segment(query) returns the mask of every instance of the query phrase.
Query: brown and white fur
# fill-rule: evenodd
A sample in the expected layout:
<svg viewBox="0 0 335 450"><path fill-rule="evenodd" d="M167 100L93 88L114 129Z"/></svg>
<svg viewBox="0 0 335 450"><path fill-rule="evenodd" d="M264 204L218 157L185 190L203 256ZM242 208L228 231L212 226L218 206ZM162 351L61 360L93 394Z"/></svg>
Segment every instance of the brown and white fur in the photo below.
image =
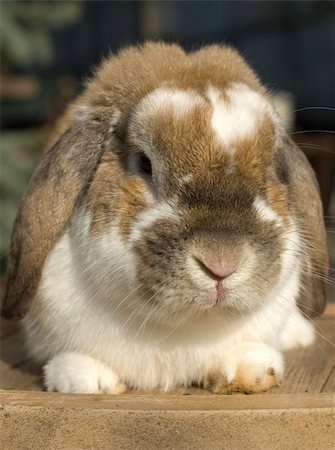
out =
<svg viewBox="0 0 335 450"><path fill-rule="evenodd" d="M175 45L149 43L137 48L129 48L105 61L82 95L69 109L52 141L52 146L37 168L20 207L14 229L8 267L8 284L3 310L5 318L23 319L29 349L34 358L44 364L46 389L65 392L118 393L127 388L147 390L157 388L168 390L179 386L202 385L216 392L254 392L266 390L282 381L284 370L282 351L311 344L314 339L313 325L302 315L323 310L324 305L323 278L327 265L322 210L314 174L304 156L285 133L264 87L236 51L228 47L213 46L188 54Z"/></svg>

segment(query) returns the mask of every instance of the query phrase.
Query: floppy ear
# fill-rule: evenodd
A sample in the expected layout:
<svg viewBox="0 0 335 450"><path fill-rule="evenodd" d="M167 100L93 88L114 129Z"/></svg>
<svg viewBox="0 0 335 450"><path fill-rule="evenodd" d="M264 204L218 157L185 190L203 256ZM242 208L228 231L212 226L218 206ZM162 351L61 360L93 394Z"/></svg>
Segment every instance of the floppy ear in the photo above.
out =
<svg viewBox="0 0 335 450"><path fill-rule="evenodd" d="M32 177L18 210L13 229L7 269L7 286L2 308L2 316L8 319L21 319L27 312L36 293L41 276L44 263L49 252L63 232L70 219L75 206L82 196L86 187L94 175L96 169L104 149L104 138L105 134L100 126L95 123L86 123L77 121L67 130L46 154L36 169Z"/></svg>
<svg viewBox="0 0 335 450"><path fill-rule="evenodd" d="M302 245L304 254L301 255L302 268L303 272L300 298L298 300L298 306L305 314L311 317L323 312L326 303L325 296L325 282L327 274L328 260L327 252L325 227L323 217L323 210L320 197L319 187L314 172L302 151L298 148L288 136L283 136L282 140L281 157L285 161L277 161L278 169L283 179L288 185L290 201L294 209L294 213L295 220L303 241Z"/></svg>

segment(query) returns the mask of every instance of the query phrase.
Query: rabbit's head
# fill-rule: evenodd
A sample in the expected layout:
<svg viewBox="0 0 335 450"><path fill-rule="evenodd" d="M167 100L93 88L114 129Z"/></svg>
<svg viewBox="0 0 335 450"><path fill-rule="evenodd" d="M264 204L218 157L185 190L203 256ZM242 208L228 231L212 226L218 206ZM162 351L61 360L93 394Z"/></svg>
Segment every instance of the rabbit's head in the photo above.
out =
<svg viewBox="0 0 335 450"><path fill-rule="evenodd" d="M212 46L187 55L178 46L150 43L138 48L127 49L104 63L79 99L69 109L63 123L61 135L42 160L33 177L20 207L14 228L8 268L8 286L3 311L5 317L23 317L35 295L47 255L70 222L73 213L80 205L89 219L89 234L92 243L113 234L106 257L114 258L115 236L129 248L135 264L119 270L134 273L136 294L146 305L142 311L160 320L164 308L171 320L216 308L234 313L255 309L279 292L289 274L297 272L292 290L300 290L306 257L319 271L325 265L323 228L316 224L312 233L318 246L302 258L305 237L302 233L299 204L304 198L304 179L298 186L295 177L305 178L290 153L297 151L283 129L267 93L255 75L239 55L231 48ZM321 216L320 201L316 198L314 215ZM322 288L317 287L319 305L323 304Z"/></svg>

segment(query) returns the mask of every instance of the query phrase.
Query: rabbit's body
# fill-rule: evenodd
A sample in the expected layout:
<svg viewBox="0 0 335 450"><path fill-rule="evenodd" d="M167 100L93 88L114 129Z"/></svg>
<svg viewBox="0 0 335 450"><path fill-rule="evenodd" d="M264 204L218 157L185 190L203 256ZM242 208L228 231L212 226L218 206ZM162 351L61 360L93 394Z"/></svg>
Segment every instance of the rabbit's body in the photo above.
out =
<svg viewBox="0 0 335 450"><path fill-rule="evenodd" d="M214 46L186 56L179 47L149 43L139 49L129 49L104 64L84 93L70 110L59 130L62 134L37 169L19 211L13 235L7 295L3 311L4 316L21 317L27 312L24 322L30 350L35 358L45 364L45 382L48 389L72 392L121 392L125 386L138 389L170 389L195 383L210 387L215 392L246 391L255 393L279 383L283 374L282 350L310 344L314 338L313 326L300 313L322 310L324 304L323 281L327 263L321 206L315 178L305 158L285 134L267 93L251 70L233 50Z"/></svg>
<svg viewBox="0 0 335 450"><path fill-rule="evenodd" d="M284 269L278 283L252 314L228 313L224 310L210 309L202 314L176 316L168 312L160 311L160 321L150 318L151 305L143 309L143 299L137 295L136 272L128 268L136 266L131 246L122 243L118 229L114 229L101 238L93 238L89 231L90 219L81 207L72 221L72 225L52 250L47 261L35 303L25 319L28 343L34 358L44 363L58 354L54 363L48 364L46 372L46 384L51 389L89 391L94 378L98 387L101 369L97 373L92 369L90 360L80 364L76 373L71 372L71 383L67 384L67 366L77 368L76 354L87 355L107 365L126 386L144 390L156 388L170 389L176 387L205 383L209 375L219 369L228 390L229 383L236 378L237 367L245 360L246 345L255 350L255 363L260 371L256 378L261 378L268 368L273 368L276 374L253 386L242 386L242 390L262 390L280 381L283 374L283 362L279 351L310 344L315 339L312 325L302 317L295 302L298 295L301 269L296 253L299 245L297 234L292 232L286 255L283 255ZM121 386L109 375L110 385L106 382L93 392L119 392ZM86 384L82 385L83 372L87 378ZM71 352L71 359L65 356Z"/></svg>

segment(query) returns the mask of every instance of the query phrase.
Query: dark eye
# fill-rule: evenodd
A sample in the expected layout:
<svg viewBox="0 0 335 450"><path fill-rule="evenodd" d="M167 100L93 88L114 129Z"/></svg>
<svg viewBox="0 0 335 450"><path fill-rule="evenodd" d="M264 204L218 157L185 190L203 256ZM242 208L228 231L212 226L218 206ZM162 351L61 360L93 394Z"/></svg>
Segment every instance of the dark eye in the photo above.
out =
<svg viewBox="0 0 335 450"><path fill-rule="evenodd" d="M139 156L138 164L139 170L143 173L147 175L152 175L152 167L150 159L144 154L142 152Z"/></svg>

